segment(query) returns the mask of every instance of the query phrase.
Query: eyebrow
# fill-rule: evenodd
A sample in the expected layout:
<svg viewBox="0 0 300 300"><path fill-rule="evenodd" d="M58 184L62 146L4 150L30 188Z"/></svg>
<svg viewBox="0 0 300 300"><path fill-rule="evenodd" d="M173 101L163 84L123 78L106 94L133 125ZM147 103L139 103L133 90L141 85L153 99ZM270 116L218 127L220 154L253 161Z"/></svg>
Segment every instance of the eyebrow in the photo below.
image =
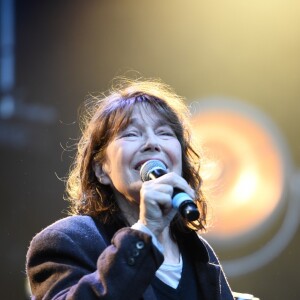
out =
<svg viewBox="0 0 300 300"><path fill-rule="evenodd" d="M160 119L156 119L154 124L155 124L156 127L164 126L168 126L172 127L170 125L165 119L159 118ZM141 119L136 117L132 117L134 118L131 118L128 124L128 126L131 125L135 125L135 124L137 125L143 122L140 122Z"/></svg>

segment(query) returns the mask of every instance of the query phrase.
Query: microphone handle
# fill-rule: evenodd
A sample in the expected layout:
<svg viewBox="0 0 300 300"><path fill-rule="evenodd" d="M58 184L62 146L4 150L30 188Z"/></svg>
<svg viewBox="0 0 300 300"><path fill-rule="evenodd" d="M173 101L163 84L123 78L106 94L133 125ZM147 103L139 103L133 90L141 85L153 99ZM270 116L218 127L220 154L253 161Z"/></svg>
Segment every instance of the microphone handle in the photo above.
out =
<svg viewBox="0 0 300 300"><path fill-rule="evenodd" d="M195 203L189 195L181 190L182 189L174 188L174 190L172 198L172 203L173 207L177 208L182 217L189 221L194 221L198 219L200 215L200 214L197 207Z"/></svg>

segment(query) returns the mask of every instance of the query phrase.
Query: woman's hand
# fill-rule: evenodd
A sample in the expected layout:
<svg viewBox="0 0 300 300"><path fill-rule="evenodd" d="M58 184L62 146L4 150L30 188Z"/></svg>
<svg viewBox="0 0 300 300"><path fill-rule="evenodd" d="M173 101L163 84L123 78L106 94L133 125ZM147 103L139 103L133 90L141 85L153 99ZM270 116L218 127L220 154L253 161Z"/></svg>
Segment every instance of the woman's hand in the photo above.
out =
<svg viewBox="0 0 300 300"><path fill-rule="evenodd" d="M181 176L173 172L160 176L159 178L144 182L140 191L140 209L139 220L153 232L157 237L161 234L165 227L169 226L170 222L174 217L177 211L177 210L172 207L172 199L173 191L174 187L178 188L189 194L193 199L195 195L194 191Z"/></svg>

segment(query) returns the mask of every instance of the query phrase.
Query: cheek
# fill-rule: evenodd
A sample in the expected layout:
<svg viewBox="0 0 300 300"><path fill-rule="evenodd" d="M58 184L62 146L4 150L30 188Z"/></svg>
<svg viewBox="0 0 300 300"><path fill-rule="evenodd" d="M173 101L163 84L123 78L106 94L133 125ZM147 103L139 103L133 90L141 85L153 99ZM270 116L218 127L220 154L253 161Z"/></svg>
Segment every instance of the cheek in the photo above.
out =
<svg viewBox="0 0 300 300"><path fill-rule="evenodd" d="M181 145L178 140L176 140L171 143L168 144L168 152L174 166L178 166L175 168L179 170L177 171L181 171L182 167L182 149Z"/></svg>
<svg viewBox="0 0 300 300"><path fill-rule="evenodd" d="M114 141L115 142L110 143L107 148L106 150L105 161L103 165L103 168L105 172L109 175L113 175L115 173L121 172L120 168L121 169L126 159L126 149L123 143L118 142Z"/></svg>
<svg viewBox="0 0 300 300"><path fill-rule="evenodd" d="M173 155L178 158L176 159L180 159L181 162L182 152L182 148L180 142L178 140L174 142L171 146L172 152L173 150Z"/></svg>

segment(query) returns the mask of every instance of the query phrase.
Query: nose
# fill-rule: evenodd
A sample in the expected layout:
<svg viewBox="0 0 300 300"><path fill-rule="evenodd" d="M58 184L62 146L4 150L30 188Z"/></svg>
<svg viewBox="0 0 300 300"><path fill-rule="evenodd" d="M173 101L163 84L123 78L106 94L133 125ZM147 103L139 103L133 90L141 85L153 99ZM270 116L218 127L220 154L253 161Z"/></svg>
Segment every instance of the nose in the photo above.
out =
<svg viewBox="0 0 300 300"><path fill-rule="evenodd" d="M142 150L143 152L148 151L161 151L161 147L160 142L158 138L155 134L156 133L151 132L151 133L148 132L145 136L145 140L143 146L142 145Z"/></svg>

